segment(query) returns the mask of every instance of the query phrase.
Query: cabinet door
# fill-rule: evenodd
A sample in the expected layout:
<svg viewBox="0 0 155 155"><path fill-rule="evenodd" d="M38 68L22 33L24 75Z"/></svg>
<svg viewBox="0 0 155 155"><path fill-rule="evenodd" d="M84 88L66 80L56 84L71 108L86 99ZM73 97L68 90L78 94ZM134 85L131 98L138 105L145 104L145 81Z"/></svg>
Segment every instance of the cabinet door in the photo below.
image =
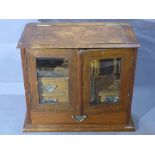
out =
<svg viewBox="0 0 155 155"><path fill-rule="evenodd" d="M130 49L99 49L97 50L87 50L83 52L83 80L84 84L83 93L84 91L83 98L83 113L88 115L87 122L92 123L90 122L97 123L122 123L126 121L127 110L129 98L128 94L130 81L131 60L131 56Z"/></svg>
<svg viewBox="0 0 155 155"><path fill-rule="evenodd" d="M77 110L77 101L74 99L78 96L77 91L77 68L76 70L77 64L77 60L76 56L77 54L75 50L69 49L32 49L27 51L28 73L29 81L30 85L31 107L31 111L32 123L39 123L43 124L54 123L70 123L74 122L72 116Z"/></svg>

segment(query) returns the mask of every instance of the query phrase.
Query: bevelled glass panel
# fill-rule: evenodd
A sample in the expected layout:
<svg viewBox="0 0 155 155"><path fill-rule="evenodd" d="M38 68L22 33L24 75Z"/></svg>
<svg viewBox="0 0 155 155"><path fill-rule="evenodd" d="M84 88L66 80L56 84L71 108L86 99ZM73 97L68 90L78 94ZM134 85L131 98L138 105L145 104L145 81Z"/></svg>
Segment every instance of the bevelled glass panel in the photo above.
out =
<svg viewBox="0 0 155 155"><path fill-rule="evenodd" d="M100 59L92 60L90 63L90 105L107 104L118 104L120 101L120 82L121 64L121 58L115 58L113 59Z"/></svg>
<svg viewBox="0 0 155 155"><path fill-rule="evenodd" d="M39 98L40 100L40 104L54 104L61 103L63 104L68 102L68 60L65 58L40 58L36 60L37 69L38 87Z"/></svg>

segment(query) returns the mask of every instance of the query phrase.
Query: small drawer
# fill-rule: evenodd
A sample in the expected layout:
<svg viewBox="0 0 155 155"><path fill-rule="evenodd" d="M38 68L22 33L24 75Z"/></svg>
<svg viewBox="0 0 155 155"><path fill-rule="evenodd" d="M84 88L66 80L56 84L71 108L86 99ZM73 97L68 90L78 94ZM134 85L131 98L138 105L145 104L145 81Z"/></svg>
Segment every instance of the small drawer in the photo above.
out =
<svg viewBox="0 0 155 155"><path fill-rule="evenodd" d="M61 104L69 102L68 101L68 94L64 93L61 93L59 94L53 95L55 94L51 95L45 95L40 97L40 103L43 104L52 104L63 103Z"/></svg>
<svg viewBox="0 0 155 155"><path fill-rule="evenodd" d="M41 78L37 81L39 81L39 92L44 95L45 94L56 94L62 92L68 92L68 78Z"/></svg>

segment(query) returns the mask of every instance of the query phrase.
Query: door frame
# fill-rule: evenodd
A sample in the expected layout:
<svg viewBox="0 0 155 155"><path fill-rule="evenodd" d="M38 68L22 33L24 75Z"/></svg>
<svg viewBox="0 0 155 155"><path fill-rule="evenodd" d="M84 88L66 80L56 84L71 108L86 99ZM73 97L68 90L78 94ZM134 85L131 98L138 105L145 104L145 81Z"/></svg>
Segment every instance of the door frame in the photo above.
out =
<svg viewBox="0 0 155 155"><path fill-rule="evenodd" d="M92 113L113 112L122 111L127 109L128 107L129 94L130 81L131 63L131 53L130 55L131 49L92 49L90 50L83 51L83 81L84 85L83 90L83 113L87 113L88 114ZM101 59L101 58L105 59L116 58L121 58L121 73L120 82L121 80L120 87L120 102L121 103L112 105L113 104L105 105L107 104L95 105L91 105L89 104L90 94L90 78L89 80L90 74L90 69L89 71L90 65L90 61L96 59Z"/></svg>
<svg viewBox="0 0 155 155"><path fill-rule="evenodd" d="M76 72L77 62L76 53L75 49L27 49L26 52L28 68L28 73L30 89L31 99L31 103L32 111L36 111L41 112L41 111L60 112L72 112L76 114L78 101L74 99L76 98L78 94L77 87L77 83L73 82L76 81L77 81L77 70ZM69 103L64 105L43 105L39 104L38 82L37 78L36 63L36 59L38 58L67 58L68 60L69 78L68 90L69 96Z"/></svg>

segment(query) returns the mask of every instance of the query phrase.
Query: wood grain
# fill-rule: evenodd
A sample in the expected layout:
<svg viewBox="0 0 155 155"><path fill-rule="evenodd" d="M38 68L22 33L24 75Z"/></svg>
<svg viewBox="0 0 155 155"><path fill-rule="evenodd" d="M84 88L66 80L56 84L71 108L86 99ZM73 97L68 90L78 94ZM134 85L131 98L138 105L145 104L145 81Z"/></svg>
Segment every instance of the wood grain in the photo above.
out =
<svg viewBox="0 0 155 155"><path fill-rule="evenodd" d="M23 131L26 132L84 132L82 131L89 132L106 132L104 131L112 132L116 131L118 132L123 131L127 132L128 131L135 131L135 127L132 118L131 118L129 123L125 124L115 124L111 125L105 124L52 124L48 125L34 124L28 124L27 120L27 116L24 123Z"/></svg>
<svg viewBox="0 0 155 155"><path fill-rule="evenodd" d="M28 68L27 64L27 60L25 54L25 48L24 50L22 47L21 52L22 65L23 73L24 84L25 92L26 103L27 111L27 122L30 123L31 123L31 112L30 114L31 110L31 106L30 93L29 86L28 73L27 66Z"/></svg>
<svg viewBox="0 0 155 155"><path fill-rule="evenodd" d="M127 116L127 120L126 118L128 124L129 120L130 122L131 113L132 99L133 95L134 83L135 72L136 68L137 56L138 49L132 49L132 51L130 52L132 59L132 61L130 61L131 66L129 67L131 67L130 72L130 78L129 91L129 95L130 93L128 101Z"/></svg>
<svg viewBox="0 0 155 155"><path fill-rule="evenodd" d="M39 24L35 23L37 24L30 24L26 25L18 45L18 47L31 48L102 48L123 47L139 47L139 45L136 39L132 30L131 26L127 24L121 23L114 24L110 23L96 23L90 24L92 23L70 24L72 23L64 24L50 24L45 23Z"/></svg>

